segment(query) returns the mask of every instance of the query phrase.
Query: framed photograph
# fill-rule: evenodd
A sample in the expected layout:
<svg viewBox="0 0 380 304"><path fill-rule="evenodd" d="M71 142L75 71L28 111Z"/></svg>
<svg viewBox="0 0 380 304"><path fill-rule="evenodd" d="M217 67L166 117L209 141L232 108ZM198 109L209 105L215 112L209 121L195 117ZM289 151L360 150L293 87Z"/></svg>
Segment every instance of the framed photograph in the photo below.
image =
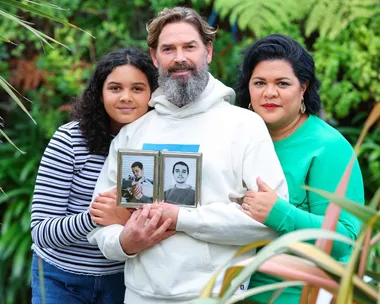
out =
<svg viewBox="0 0 380 304"><path fill-rule="evenodd" d="M159 155L159 151L127 150L119 150L118 153L117 189L117 201L119 206L131 208L141 206L145 204L151 203L158 198L159 182L158 177Z"/></svg>
<svg viewBox="0 0 380 304"><path fill-rule="evenodd" d="M197 207L200 202L201 193L202 165L202 153L188 153L166 152L161 152L160 173L160 200L164 200L165 202L185 207Z"/></svg>

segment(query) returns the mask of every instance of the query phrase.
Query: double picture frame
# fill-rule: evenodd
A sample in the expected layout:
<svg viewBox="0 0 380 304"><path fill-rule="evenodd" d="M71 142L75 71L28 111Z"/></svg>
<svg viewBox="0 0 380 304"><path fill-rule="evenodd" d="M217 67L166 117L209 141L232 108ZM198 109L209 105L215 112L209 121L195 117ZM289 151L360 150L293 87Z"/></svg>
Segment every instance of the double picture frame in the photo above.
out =
<svg viewBox="0 0 380 304"><path fill-rule="evenodd" d="M200 204L202 172L202 153L191 153L159 151L133 150L118 150L117 191L117 202L119 206L130 208L136 208L153 202L162 201L184 207L196 208Z"/></svg>

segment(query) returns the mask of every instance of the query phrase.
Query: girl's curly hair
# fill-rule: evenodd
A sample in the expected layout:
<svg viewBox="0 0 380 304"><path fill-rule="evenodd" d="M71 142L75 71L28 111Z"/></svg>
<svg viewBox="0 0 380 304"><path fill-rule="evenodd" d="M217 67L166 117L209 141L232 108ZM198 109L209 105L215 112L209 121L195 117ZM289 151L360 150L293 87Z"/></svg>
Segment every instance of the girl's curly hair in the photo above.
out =
<svg viewBox="0 0 380 304"><path fill-rule="evenodd" d="M74 109L72 114L72 118L80 121L80 128L87 141L87 147L90 153L107 156L112 138L110 126L110 119L104 107L102 100L102 92L104 83L109 74L118 66L127 65L132 65L144 73L147 77L151 92L157 88L157 71L150 57L137 48L129 47L114 51L108 54L99 61L82 95L74 105Z"/></svg>

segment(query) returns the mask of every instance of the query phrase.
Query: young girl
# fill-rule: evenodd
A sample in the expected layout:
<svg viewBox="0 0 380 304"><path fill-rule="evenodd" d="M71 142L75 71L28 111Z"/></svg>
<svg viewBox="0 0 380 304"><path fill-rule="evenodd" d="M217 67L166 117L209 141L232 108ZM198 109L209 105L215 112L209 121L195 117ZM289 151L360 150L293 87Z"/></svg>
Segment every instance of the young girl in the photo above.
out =
<svg viewBox="0 0 380 304"><path fill-rule="evenodd" d="M47 147L41 161L36 182L32 205L31 226L34 253L32 267L32 303L48 303L122 303L124 298L123 262L111 261L106 259L97 247L88 243L86 235L97 226L91 219L88 209L98 176L108 153L111 140L123 126L136 120L148 111L148 102L152 93L157 86L156 70L150 58L139 50L134 48L126 48L109 53L97 65L80 101L76 105L73 116L76 120L59 127ZM114 205L112 212L121 216L114 221L125 225L128 210L117 210Z"/></svg>

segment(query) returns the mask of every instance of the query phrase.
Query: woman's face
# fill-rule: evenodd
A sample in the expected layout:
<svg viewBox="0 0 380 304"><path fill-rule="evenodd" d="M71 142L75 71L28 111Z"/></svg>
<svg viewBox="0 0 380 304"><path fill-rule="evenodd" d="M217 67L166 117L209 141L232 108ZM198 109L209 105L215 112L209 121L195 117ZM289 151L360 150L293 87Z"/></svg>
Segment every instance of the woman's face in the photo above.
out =
<svg viewBox="0 0 380 304"><path fill-rule="evenodd" d="M300 111L301 100L308 85L301 86L299 81L294 73L290 64L285 60L266 60L258 63L252 73L249 84L249 89L252 109L262 117L270 130L282 129L290 124L302 115Z"/></svg>
<svg viewBox="0 0 380 304"><path fill-rule="evenodd" d="M111 130L113 134L117 134L121 128L123 126L134 121L143 115L148 111L148 104L151 94L149 83L146 75L139 69L131 65L123 65L115 68L107 77L103 85L102 96L105 109L110 118L111 124Z"/></svg>

